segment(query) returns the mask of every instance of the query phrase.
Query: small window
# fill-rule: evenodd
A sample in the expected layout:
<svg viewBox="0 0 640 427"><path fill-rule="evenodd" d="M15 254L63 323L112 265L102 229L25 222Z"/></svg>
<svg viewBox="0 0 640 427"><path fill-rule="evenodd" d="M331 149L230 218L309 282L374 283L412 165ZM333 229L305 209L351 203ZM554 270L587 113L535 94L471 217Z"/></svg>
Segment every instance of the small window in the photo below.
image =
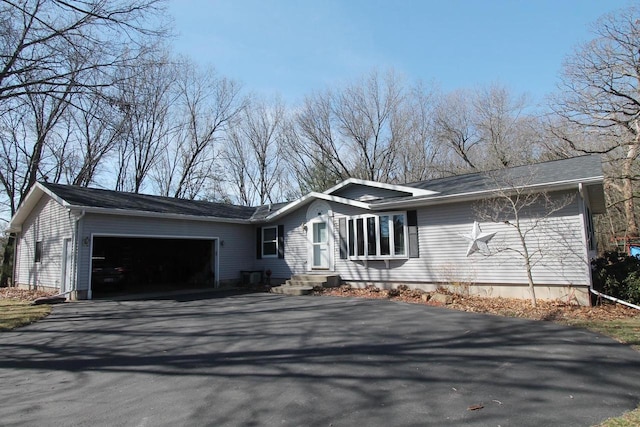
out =
<svg viewBox="0 0 640 427"><path fill-rule="evenodd" d="M393 215L394 239L394 254L397 256L401 256L405 255L405 215Z"/></svg>
<svg viewBox="0 0 640 427"><path fill-rule="evenodd" d="M375 227L376 217L366 217L367 223L367 256L376 256L377 252L376 225Z"/></svg>
<svg viewBox="0 0 640 427"><path fill-rule="evenodd" d="M355 245L354 247L355 241L354 219L349 219L348 224L348 250L349 256L355 256Z"/></svg>
<svg viewBox="0 0 640 427"><path fill-rule="evenodd" d="M271 227L266 227L262 228L262 257L274 257L278 255L277 242L278 244L277 227L275 226Z"/></svg>
<svg viewBox="0 0 640 427"><path fill-rule="evenodd" d="M41 262L42 254L42 241L37 241L35 245L35 252L34 261L35 263L39 263Z"/></svg>

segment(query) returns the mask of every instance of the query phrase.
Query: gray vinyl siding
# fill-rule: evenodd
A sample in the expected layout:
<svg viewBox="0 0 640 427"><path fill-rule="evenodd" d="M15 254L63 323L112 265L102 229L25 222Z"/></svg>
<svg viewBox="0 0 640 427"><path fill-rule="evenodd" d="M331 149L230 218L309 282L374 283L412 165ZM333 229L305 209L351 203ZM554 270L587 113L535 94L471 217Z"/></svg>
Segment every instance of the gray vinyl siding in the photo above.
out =
<svg viewBox="0 0 640 427"><path fill-rule="evenodd" d="M18 240L14 280L17 285L25 285L43 287L60 288L62 277L62 266L63 240L73 238L74 219L63 207L49 197L44 195L37 204L23 225ZM42 241L42 253L41 262L35 263L35 245L37 241Z"/></svg>
<svg viewBox="0 0 640 427"><path fill-rule="evenodd" d="M92 236L114 236L178 238L219 239L222 244L219 248L219 263L218 280L235 280L240 278L240 270L254 269L255 248L253 227L249 225L200 221L169 219L113 215L86 214L82 220L81 241L91 241ZM78 289L83 290L88 289L90 272L90 246L83 244L80 252Z"/></svg>
<svg viewBox="0 0 640 427"><path fill-rule="evenodd" d="M515 229L503 223L479 222L483 233L497 233L489 243L492 254L487 256L477 252L467 256L468 241L461 236L470 233L474 222L478 218L471 203L456 203L422 208L418 209L419 258L390 260L388 269L383 260L365 261L339 260L337 234L334 250L336 272L346 281L378 281L439 283L526 284L527 280L523 259L511 249L520 249L519 241ZM563 285L586 286L590 282L582 222L577 199L529 233L528 247L532 250L543 249L544 257L536 257L533 272L534 283L542 285ZM354 208L346 208L334 216L337 231L337 218L365 212ZM524 220L522 229L527 229L532 224L532 220Z"/></svg>
<svg viewBox="0 0 640 427"><path fill-rule="evenodd" d="M306 272L307 268L307 238L303 226L306 220L306 206L272 223L260 226L271 226L284 225L285 239L284 243L285 245L284 258L282 259L276 257L256 259L256 243L257 234L254 230L253 235L254 246L253 253L255 269L265 271L269 268L272 272L272 278L279 279L286 279L295 274L300 274Z"/></svg>

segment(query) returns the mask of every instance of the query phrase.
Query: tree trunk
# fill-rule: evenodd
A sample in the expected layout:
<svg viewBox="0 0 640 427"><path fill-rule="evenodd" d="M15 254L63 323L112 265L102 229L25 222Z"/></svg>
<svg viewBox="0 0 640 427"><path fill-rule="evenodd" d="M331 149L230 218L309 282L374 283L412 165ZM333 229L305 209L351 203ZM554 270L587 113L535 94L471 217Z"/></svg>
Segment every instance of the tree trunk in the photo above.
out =
<svg viewBox="0 0 640 427"><path fill-rule="evenodd" d="M3 260L1 269L0 274L0 287L5 287L9 286L9 279L12 278L13 256L14 254L15 238L13 235L9 235L7 242L4 248Z"/></svg>

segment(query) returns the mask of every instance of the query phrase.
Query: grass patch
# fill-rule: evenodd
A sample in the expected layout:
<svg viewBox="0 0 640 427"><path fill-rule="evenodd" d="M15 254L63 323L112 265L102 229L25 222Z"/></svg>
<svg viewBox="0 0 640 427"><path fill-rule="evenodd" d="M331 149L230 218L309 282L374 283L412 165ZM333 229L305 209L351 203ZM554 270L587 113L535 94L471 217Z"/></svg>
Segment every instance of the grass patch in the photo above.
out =
<svg viewBox="0 0 640 427"><path fill-rule="evenodd" d="M566 321L570 325L585 328L611 337L623 343L628 344L640 352L640 317L623 319L605 321L601 320L577 320L577 319Z"/></svg>
<svg viewBox="0 0 640 427"><path fill-rule="evenodd" d="M0 331L4 331L9 330L35 322L45 317L51 313L51 305L31 305L31 302L6 299L0 299Z"/></svg>
<svg viewBox="0 0 640 427"><path fill-rule="evenodd" d="M640 425L640 407L633 411L626 413L625 415L607 420L595 427L635 427Z"/></svg>

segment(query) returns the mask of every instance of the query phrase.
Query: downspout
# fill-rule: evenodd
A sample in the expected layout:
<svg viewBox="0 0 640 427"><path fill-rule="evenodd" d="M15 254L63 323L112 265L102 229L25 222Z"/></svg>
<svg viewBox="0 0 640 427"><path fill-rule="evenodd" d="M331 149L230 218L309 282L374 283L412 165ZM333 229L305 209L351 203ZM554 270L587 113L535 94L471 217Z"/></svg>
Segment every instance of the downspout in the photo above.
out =
<svg viewBox="0 0 640 427"><path fill-rule="evenodd" d="M74 230L74 250L73 269L74 271L72 289L68 292L75 292L76 297L77 299L77 289L78 271L78 267L79 247L80 249L79 241L79 237L78 233L80 220L85 216L85 210L83 209L80 215L75 219ZM92 299L90 295L88 295L88 299Z"/></svg>
<svg viewBox="0 0 640 427"><path fill-rule="evenodd" d="M16 286L15 280L16 276L17 266L17 250L19 239L21 232L16 232L18 233L14 233L13 232L14 236L13 259L12 271L11 282L11 286Z"/></svg>

